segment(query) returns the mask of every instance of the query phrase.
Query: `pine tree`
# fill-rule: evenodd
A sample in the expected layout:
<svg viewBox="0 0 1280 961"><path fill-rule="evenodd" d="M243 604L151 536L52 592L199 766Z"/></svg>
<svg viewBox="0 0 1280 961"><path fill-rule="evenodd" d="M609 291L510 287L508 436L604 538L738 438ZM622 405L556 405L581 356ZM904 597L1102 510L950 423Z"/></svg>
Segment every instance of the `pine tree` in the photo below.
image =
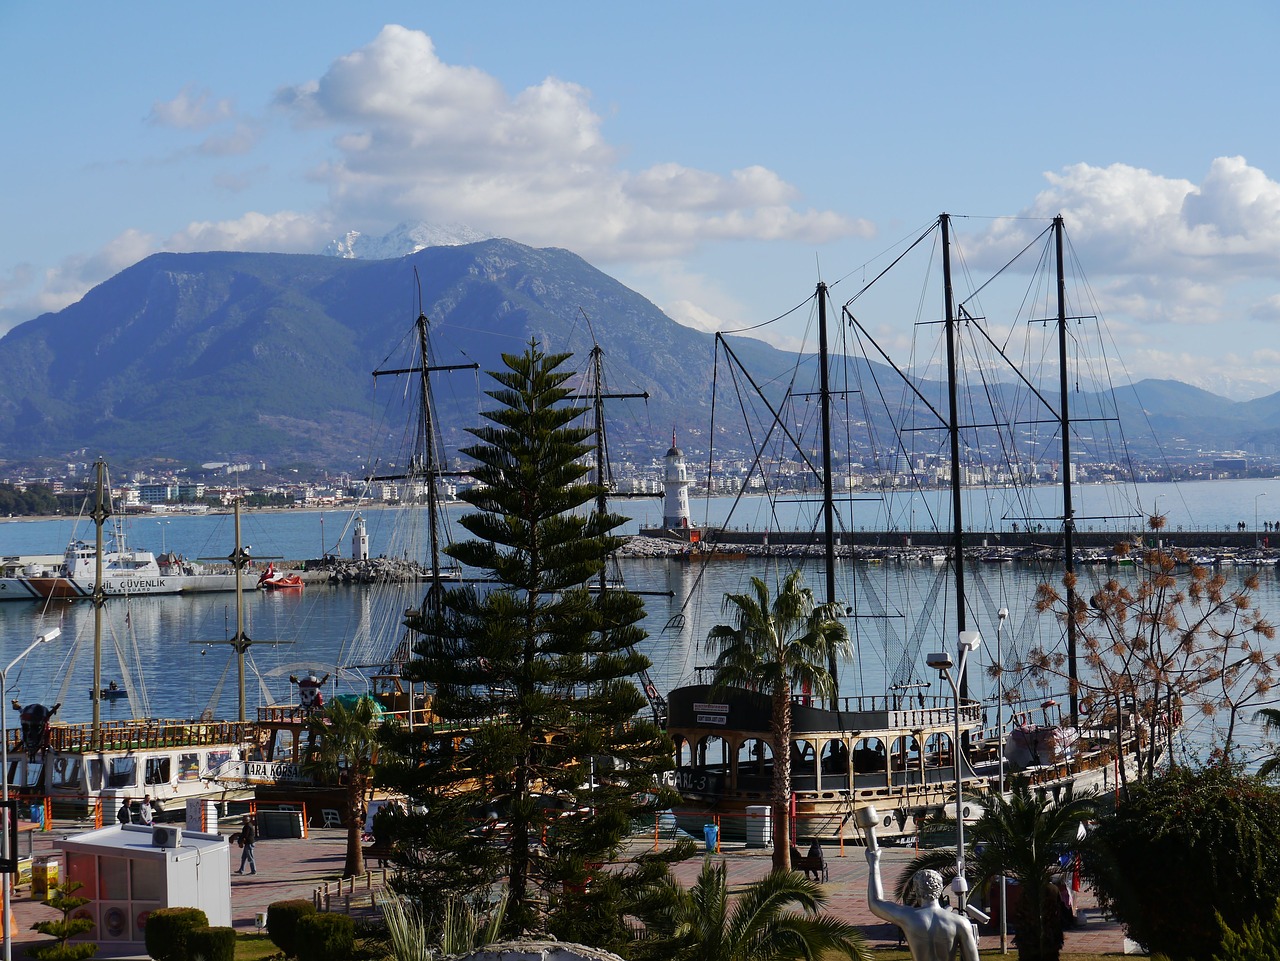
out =
<svg viewBox="0 0 1280 961"><path fill-rule="evenodd" d="M93 957L97 951L97 944L82 942L71 943L70 939L89 932L94 928L94 922L88 918L72 917L73 912L89 903L89 898L77 896L73 893L83 886L81 882L68 882L54 888L53 896L47 901L48 906L60 912L62 919L36 922L31 928L56 940L29 949L29 954L40 961L80 961Z"/></svg>
<svg viewBox="0 0 1280 961"><path fill-rule="evenodd" d="M482 902L502 878L509 888L506 934L540 932L554 925L556 913L581 918L585 904L612 911L589 896L590 875L618 855L621 842L637 823L652 823L655 808L668 802L656 788L659 773L672 765L670 743L655 724L638 716L646 701L633 679L649 662L634 650L643 637L641 600L625 590L592 591L590 584L622 541L611 533L625 518L588 510L597 488L587 482L590 429L578 425L586 409L571 404L565 355L547 355L533 343L522 355L504 355L505 370L492 374L500 386L488 394L501 406L483 415L489 423L470 431L479 443L465 450L478 485L461 495L475 510L459 520L475 539L451 546L447 552L494 583L453 587L408 620L421 635L406 674L430 687L439 724L427 730L393 733L380 778L402 789L415 804L399 822L396 848L403 889L422 904L442 904L448 895Z"/></svg>

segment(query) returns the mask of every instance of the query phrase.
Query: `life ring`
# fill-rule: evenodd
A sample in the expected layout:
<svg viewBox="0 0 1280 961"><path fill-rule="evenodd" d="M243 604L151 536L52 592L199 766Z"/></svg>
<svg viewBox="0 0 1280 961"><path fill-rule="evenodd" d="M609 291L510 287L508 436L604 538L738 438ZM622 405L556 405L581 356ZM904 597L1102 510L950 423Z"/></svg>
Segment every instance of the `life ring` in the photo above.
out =
<svg viewBox="0 0 1280 961"><path fill-rule="evenodd" d="M647 684L644 689L647 697L652 700L657 698L658 694L656 687L652 684Z"/></svg>
<svg viewBox="0 0 1280 961"><path fill-rule="evenodd" d="M1079 713L1086 716L1092 714L1094 709L1093 700L1091 697L1085 697L1079 702L1078 709Z"/></svg>

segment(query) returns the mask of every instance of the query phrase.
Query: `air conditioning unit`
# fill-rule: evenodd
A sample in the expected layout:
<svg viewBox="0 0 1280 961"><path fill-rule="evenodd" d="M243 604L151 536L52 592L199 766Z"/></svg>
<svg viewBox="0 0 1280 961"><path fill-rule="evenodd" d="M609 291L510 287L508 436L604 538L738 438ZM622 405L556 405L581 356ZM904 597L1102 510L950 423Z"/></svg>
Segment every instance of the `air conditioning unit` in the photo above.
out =
<svg viewBox="0 0 1280 961"><path fill-rule="evenodd" d="M154 826L152 830L152 846L164 849L181 847L182 829L174 826Z"/></svg>

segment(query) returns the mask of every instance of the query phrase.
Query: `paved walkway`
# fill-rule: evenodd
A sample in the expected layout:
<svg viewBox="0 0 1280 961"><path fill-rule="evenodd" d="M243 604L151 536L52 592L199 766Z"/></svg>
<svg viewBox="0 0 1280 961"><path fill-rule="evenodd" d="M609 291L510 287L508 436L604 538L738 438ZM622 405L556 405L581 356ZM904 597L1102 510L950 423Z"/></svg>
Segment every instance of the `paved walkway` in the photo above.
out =
<svg viewBox="0 0 1280 961"><path fill-rule="evenodd" d="M338 900L336 888L345 856L346 831L339 829L313 829L308 839L262 840L257 845L258 874L232 877L232 922L239 931L253 931L256 917L274 901L296 898L311 899L315 888L329 881ZM830 881L824 886L829 895L828 911L862 926L872 947L893 947L898 944L897 929L871 915L866 903L867 867L862 847L848 846L843 857L834 846L826 849ZM1101 919L1087 889L1076 894L1082 924L1066 933L1066 953L1122 953L1124 940L1119 924ZM17 888L13 899L15 960L26 958L25 947L48 939L30 929L34 922L57 917L51 908L31 900L28 885ZM726 843L719 855L726 860L731 888L762 878L770 868L769 850L748 849L742 844ZM883 847L882 874L887 888L892 885L899 869L916 853L910 848ZM36 833L33 852L38 856L59 854L54 847L55 838L74 833L75 828ZM700 857L676 865L676 874L685 884L692 883L702 866ZM999 951L999 939L995 925L981 925L981 950ZM356 890L356 900L368 903L368 891ZM648 842L637 841L638 848Z"/></svg>

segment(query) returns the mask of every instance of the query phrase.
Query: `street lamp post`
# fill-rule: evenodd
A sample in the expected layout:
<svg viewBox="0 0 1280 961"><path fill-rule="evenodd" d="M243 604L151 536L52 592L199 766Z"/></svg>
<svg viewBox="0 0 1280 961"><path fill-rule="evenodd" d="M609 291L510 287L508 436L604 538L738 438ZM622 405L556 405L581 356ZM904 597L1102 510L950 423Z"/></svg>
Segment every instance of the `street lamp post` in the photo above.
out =
<svg viewBox="0 0 1280 961"><path fill-rule="evenodd" d="M162 555L167 554L166 543L166 526L172 522L164 519L164 521L156 521L157 525L159 526L162 538Z"/></svg>
<svg viewBox="0 0 1280 961"><path fill-rule="evenodd" d="M1259 529L1259 499L1264 496L1267 496L1267 492L1263 491L1255 495L1255 522L1254 526L1255 538L1255 548L1260 546L1260 539L1258 535Z"/></svg>
<svg viewBox="0 0 1280 961"><path fill-rule="evenodd" d="M1005 762L1003 750L1003 719L1002 715L1003 697L1003 687L1002 632L1009 613L1007 607L1001 607L998 612L996 666L997 694L997 713L998 790L1003 800L1005 785ZM1002 954L1008 954L1007 904L1006 879L1002 871L1000 878L999 892L1000 914L1000 945Z"/></svg>
<svg viewBox="0 0 1280 961"><path fill-rule="evenodd" d="M61 629L56 627L34 638L32 643L0 671L0 772L3 782L2 794L5 805L6 817L12 816L7 809L9 798L9 778L8 755L9 732L7 727L6 692L8 672L38 646L60 636ZM3 889L2 905L3 917L3 961L12 961L12 935L10 917L10 878L6 876L2 879ZM11 836L6 823L4 834L6 840ZM16 857L16 852L10 850L9 857Z"/></svg>
<svg viewBox="0 0 1280 961"><path fill-rule="evenodd" d="M959 662L954 678L951 672L953 662L949 653L944 652L927 655L926 662L928 666L938 671L951 688L953 696L953 736L952 751L955 775L957 835L956 876L951 888L957 897L957 907L962 912L966 912L967 893L968 887L965 871L965 857L962 789L962 769L960 755L960 687L967 664L968 655L981 645L980 632L967 630L959 632L958 645Z"/></svg>

